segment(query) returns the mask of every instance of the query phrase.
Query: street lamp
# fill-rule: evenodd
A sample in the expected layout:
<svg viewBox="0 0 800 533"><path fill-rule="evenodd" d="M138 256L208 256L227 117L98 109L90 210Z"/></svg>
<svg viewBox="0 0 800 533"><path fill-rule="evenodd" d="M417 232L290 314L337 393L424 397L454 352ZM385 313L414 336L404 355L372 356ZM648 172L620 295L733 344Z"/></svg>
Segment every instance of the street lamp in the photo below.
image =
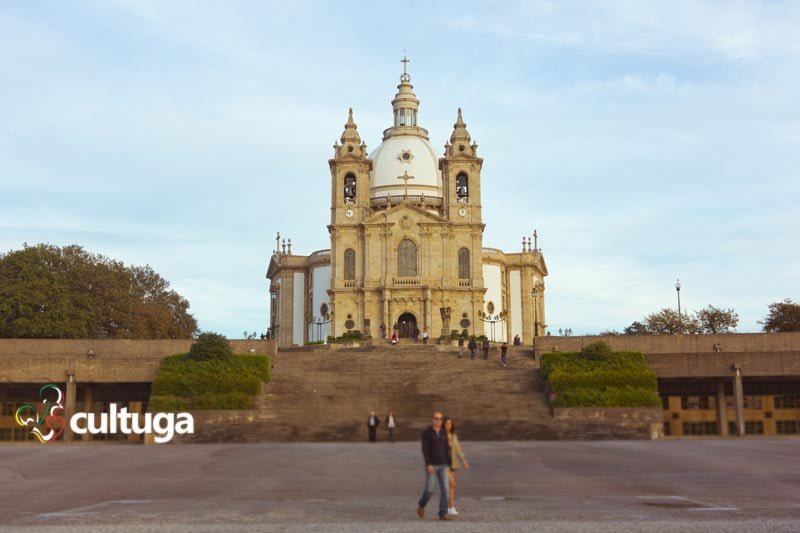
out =
<svg viewBox="0 0 800 533"><path fill-rule="evenodd" d="M677 301L679 319L681 316L681 311L680 294L681 284L679 279L677 279L675 286L677 297Z"/></svg>
<svg viewBox="0 0 800 533"><path fill-rule="evenodd" d="M482 322L491 324L491 341L495 343L495 324L506 321L506 311L501 311L499 314L493 315L485 313L482 310L478 310L478 317ZM494 306L490 303L490 309L493 310Z"/></svg>
<svg viewBox="0 0 800 533"><path fill-rule="evenodd" d="M532 290L533 301L534 305L534 337L538 336L539 325L538 320L538 288L534 286Z"/></svg>

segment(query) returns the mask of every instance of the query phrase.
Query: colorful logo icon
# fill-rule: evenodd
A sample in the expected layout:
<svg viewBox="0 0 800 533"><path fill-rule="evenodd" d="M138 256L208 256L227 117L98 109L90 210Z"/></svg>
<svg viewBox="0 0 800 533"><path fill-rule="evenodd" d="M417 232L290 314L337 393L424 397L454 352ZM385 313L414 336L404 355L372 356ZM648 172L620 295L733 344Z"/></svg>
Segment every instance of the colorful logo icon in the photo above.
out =
<svg viewBox="0 0 800 533"><path fill-rule="evenodd" d="M43 444L56 440L64 431L66 426L64 416L63 393L55 384L46 384L39 389L39 393L44 409L42 414L33 406L28 404L22 405L16 410L15 417L16 423L23 428L29 428L31 433Z"/></svg>

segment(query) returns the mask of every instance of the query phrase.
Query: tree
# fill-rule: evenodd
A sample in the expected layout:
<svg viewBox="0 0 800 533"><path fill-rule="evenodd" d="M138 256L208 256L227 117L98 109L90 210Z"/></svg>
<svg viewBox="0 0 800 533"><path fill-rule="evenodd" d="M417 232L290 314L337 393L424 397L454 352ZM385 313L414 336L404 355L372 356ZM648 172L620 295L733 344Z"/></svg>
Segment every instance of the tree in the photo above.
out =
<svg viewBox="0 0 800 533"><path fill-rule="evenodd" d="M648 331L653 334L690 334L697 333L699 329L696 319L692 316L684 314L680 315L673 309L665 308L658 312L648 315L645 319L645 325Z"/></svg>
<svg viewBox="0 0 800 533"><path fill-rule="evenodd" d="M634 321L632 324L624 329L624 335L647 335L651 334L646 325L638 321Z"/></svg>
<svg viewBox="0 0 800 533"><path fill-rule="evenodd" d="M197 330L196 320L188 311L189 302L169 288L169 283L149 267L126 267L123 263L86 251L80 246L72 245L61 248L52 245L40 244L0 254L0 338L190 338Z"/></svg>
<svg viewBox="0 0 800 533"><path fill-rule="evenodd" d="M765 332L785 332L800 331L800 305L788 298L780 302L776 302L769 305L769 313L761 323Z"/></svg>
<svg viewBox="0 0 800 533"><path fill-rule="evenodd" d="M728 309L717 308L712 305L710 305L694 314L700 333L709 334L730 333L737 327L739 319L738 315L732 308Z"/></svg>
<svg viewBox="0 0 800 533"><path fill-rule="evenodd" d="M190 348L187 358L192 360L203 361L222 359L230 357L234 354L227 338L220 334L207 332L200 334Z"/></svg>

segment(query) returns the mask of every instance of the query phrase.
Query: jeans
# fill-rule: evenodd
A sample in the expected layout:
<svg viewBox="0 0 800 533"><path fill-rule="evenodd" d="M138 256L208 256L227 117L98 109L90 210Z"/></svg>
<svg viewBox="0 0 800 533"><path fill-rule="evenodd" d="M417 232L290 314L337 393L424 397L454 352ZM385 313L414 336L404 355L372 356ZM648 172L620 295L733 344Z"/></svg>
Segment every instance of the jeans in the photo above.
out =
<svg viewBox="0 0 800 533"><path fill-rule="evenodd" d="M438 515L441 516L447 515L449 500L449 477L448 479L449 465L433 465L434 472L429 474L426 470L426 477L424 489L421 497L419 501L419 506L424 508L431 498L434 491L437 480L440 488L440 498Z"/></svg>

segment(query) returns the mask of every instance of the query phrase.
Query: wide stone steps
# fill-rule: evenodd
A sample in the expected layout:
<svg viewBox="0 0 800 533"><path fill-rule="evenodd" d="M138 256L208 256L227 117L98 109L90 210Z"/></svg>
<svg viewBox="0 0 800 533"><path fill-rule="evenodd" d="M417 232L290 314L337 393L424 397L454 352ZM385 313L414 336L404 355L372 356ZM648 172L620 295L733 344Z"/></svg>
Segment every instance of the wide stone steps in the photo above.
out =
<svg viewBox="0 0 800 533"><path fill-rule="evenodd" d="M388 437L383 422L389 409L393 410L398 420L397 440L415 440L428 424L433 410L441 410L457 421L462 438L470 440L557 438L549 407L546 403L530 348L510 347L508 369L501 366L498 346L492 347L489 361L483 360L480 350L476 360L458 359L456 347L402 343L396 347L381 343L373 346L342 350L328 347L307 347L282 350L275 359L271 379L257 399L255 420L241 437L241 441L366 441L366 419L372 409L382 421L378 436L383 441Z"/></svg>

